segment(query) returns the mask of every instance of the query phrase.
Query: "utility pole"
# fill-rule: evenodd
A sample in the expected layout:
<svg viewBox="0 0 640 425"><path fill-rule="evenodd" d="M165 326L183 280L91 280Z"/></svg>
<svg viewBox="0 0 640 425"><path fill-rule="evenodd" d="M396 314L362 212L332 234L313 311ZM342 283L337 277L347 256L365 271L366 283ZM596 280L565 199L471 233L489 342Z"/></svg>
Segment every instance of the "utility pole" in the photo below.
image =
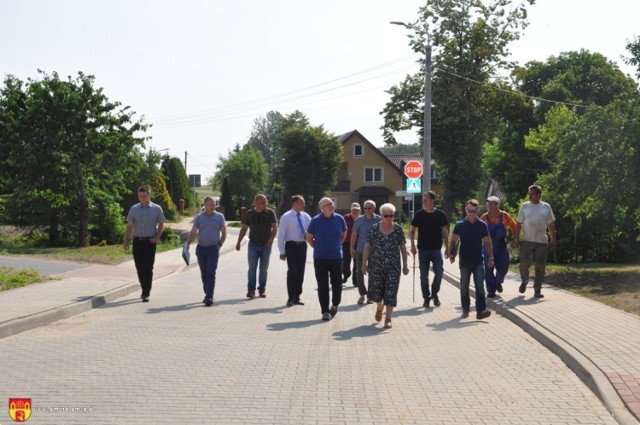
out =
<svg viewBox="0 0 640 425"><path fill-rule="evenodd" d="M432 48L427 37L427 42L425 48L425 72L424 95L424 103L423 136L423 163L422 192L431 191L431 122L432 102L431 83L432 75L431 56ZM393 21L389 24L400 25L408 29L417 30L415 26L411 24L407 24L403 22Z"/></svg>

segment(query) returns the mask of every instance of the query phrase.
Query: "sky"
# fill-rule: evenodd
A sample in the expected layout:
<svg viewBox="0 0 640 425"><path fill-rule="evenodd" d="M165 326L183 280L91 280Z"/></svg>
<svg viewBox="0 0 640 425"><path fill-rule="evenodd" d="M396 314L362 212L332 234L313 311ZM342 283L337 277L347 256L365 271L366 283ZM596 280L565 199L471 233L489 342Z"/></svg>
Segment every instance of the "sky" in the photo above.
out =
<svg viewBox="0 0 640 425"><path fill-rule="evenodd" d="M383 146L380 128L384 122L380 113L390 96L384 91L419 70L420 56L409 48L406 29L389 21L414 22L425 0L111 0L99 2L80 0L0 0L0 73L21 79L38 78L37 70L75 77L79 71L96 77L96 86L102 88L109 99L127 105L153 127L148 130L146 146L187 161L187 174L201 174L203 182L215 172L220 156L226 157L236 144L246 144L255 120L274 110L286 115L298 109L307 115L312 125L320 125L337 136L356 129L377 147ZM511 45L512 59L521 64L531 60L543 61L562 52L584 49L604 55L632 76L635 71L622 62L627 42L640 34L637 19L640 14L640 0L539 0L529 8L529 25L520 39ZM400 143L414 143L418 140L414 130L396 134Z"/></svg>

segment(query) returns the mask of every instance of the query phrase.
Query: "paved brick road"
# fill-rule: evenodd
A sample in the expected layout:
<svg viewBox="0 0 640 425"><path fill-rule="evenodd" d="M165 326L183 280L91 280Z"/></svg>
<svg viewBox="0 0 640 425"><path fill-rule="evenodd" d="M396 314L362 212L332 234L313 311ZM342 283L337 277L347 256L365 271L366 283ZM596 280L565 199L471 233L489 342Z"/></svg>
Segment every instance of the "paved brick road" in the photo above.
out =
<svg viewBox="0 0 640 425"><path fill-rule="evenodd" d="M267 299L246 300L246 246L241 253L228 253L221 258L214 307L205 308L197 268L155 282L150 304L140 303L136 293L82 314L0 340L3 369L0 401L13 397L31 397L35 408L59 407L92 408L92 412L33 412L28 424L176 423L257 424L397 423L408 424L608 424L617 423L599 400L561 360L510 321L496 314L483 321L460 319L459 291L445 282L441 295L442 307L425 311L420 307L418 287L412 304L411 275L403 278L393 330L384 330L373 321L374 306L356 306L357 290L346 287L343 302L334 321L321 322L311 262L309 258L304 295L305 306L286 307L285 264L272 255ZM11 423L6 409L0 411L0 423Z"/></svg>

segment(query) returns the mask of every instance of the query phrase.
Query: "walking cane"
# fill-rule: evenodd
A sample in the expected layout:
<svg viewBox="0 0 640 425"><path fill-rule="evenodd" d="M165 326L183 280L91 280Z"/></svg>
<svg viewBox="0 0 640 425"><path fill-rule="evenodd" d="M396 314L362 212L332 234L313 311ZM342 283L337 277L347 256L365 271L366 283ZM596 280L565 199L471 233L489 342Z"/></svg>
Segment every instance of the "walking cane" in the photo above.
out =
<svg viewBox="0 0 640 425"><path fill-rule="evenodd" d="M413 303L415 303L415 267L415 254L412 253L413 259Z"/></svg>

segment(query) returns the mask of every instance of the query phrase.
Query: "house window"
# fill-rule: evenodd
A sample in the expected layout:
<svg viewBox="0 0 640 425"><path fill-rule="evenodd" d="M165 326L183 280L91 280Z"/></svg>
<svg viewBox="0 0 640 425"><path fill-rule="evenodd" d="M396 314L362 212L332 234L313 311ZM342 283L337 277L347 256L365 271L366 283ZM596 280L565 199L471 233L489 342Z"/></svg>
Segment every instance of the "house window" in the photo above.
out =
<svg viewBox="0 0 640 425"><path fill-rule="evenodd" d="M364 156L364 154L363 145L354 145L354 157L360 157Z"/></svg>
<svg viewBox="0 0 640 425"><path fill-rule="evenodd" d="M365 179L364 177L365 182L374 183L378 183L383 181L383 168L379 167L369 167L364 169L365 173Z"/></svg>

